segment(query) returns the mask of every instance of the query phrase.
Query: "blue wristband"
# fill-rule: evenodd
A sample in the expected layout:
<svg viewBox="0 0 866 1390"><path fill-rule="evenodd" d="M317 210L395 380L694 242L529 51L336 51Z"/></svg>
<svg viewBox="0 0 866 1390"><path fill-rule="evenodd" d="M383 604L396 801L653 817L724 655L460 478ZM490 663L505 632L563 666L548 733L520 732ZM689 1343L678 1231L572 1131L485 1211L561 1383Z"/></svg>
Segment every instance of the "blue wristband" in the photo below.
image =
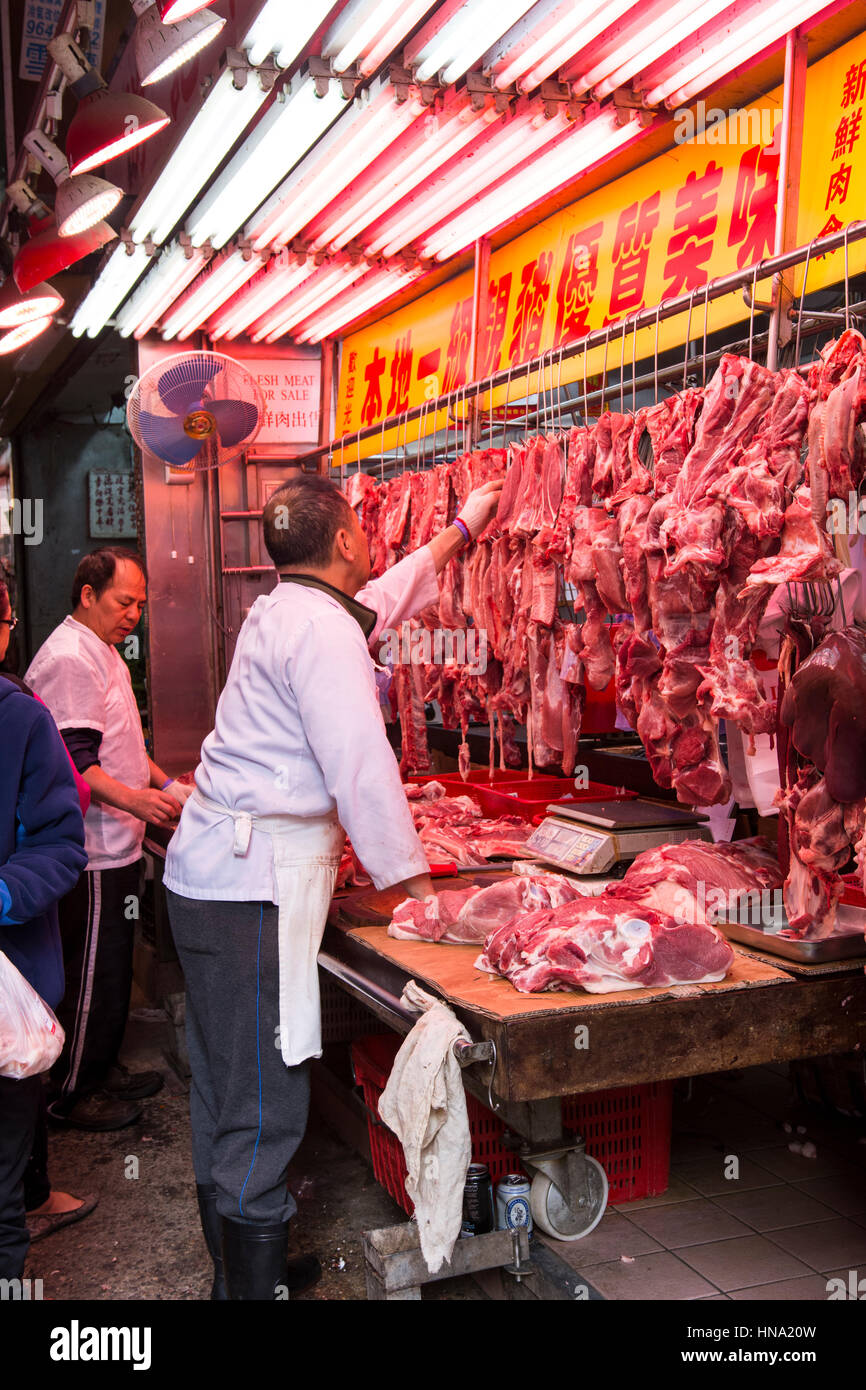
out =
<svg viewBox="0 0 866 1390"><path fill-rule="evenodd" d="M466 543L471 542L472 537L465 523L457 516L452 523L462 534Z"/></svg>
<svg viewBox="0 0 866 1390"><path fill-rule="evenodd" d="M165 791L174 779L170 777L161 785L160 790Z"/></svg>

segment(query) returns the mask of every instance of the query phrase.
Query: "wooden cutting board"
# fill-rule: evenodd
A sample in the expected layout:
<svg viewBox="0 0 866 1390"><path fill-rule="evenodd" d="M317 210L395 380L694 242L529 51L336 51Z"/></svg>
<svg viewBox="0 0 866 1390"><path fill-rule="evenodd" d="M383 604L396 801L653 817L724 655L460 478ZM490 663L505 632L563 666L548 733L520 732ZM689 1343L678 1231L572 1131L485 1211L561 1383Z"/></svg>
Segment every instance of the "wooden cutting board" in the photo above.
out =
<svg viewBox="0 0 866 1390"><path fill-rule="evenodd" d="M588 1011L646 1004L662 998L674 998L732 992L785 985L794 986L793 978L783 970L734 949L734 964L724 980L713 983L676 985L653 989L626 990L608 994L592 994L578 990L520 994L508 980L476 969L474 963L479 953L479 946L447 945L419 940L408 941L389 938L385 924L351 929L350 935L374 953L396 964L423 984L432 985L450 1002L503 1019L512 1017L572 1010Z"/></svg>

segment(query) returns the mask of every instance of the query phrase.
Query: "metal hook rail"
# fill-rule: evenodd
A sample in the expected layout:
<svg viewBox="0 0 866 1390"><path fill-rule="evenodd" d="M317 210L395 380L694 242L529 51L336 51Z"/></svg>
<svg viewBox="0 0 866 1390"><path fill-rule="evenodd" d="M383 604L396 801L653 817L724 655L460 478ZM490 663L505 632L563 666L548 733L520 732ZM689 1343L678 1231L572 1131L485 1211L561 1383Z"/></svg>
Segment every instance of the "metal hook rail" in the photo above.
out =
<svg viewBox="0 0 866 1390"><path fill-rule="evenodd" d="M727 274L707 283L704 289L703 354L706 358L709 302L752 286L800 263L842 248L846 256L846 313L851 316L847 300L847 260L850 243L866 239L866 220L861 220L825 237L813 240L810 244L763 260L755 266ZM474 399L503 386L509 386L514 375L526 373L527 391L532 374L540 372L547 352L543 353L524 364L511 365L487 377L462 386L436 399L436 408L456 406L459 400ZM296 457L293 461L297 464L312 463L327 455L332 456L336 448L374 437L397 425L405 429L410 421L420 420L430 405L425 403L384 419ZM645 328L655 327L657 336L659 322L689 311L694 295L693 291L642 310L625 321L628 330L635 334ZM570 359L582 355L584 359L584 381L586 356L597 347L609 347L611 332L618 325L610 324L564 346L561 357ZM604 372L607 371L606 351ZM800 295L801 308L804 295Z"/></svg>

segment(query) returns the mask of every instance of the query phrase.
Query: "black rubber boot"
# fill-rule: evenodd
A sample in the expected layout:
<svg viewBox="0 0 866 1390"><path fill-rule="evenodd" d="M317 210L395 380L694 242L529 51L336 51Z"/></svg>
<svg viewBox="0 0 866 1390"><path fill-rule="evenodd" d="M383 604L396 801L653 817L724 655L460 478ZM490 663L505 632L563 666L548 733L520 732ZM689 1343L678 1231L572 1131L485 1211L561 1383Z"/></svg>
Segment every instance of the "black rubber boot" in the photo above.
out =
<svg viewBox="0 0 866 1390"><path fill-rule="evenodd" d="M221 1246L221 1219L216 1207L217 1191L215 1184L196 1186L201 1225L208 1251L213 1261L214 1271L214 1279L210 1297L211 1301L227 1301L228 1297L225 1286Z"/></svg>
<svg viewBox="0 0 866 1390"><path fill-rule="evenodd" d="M292 1260L287 1259L288 1223L246 1224L222 1217L222 1249L227 1295L230 1301L275 1301L310 1287L321 1277L321 1267L315 1256L302 1256Z"/></svg>

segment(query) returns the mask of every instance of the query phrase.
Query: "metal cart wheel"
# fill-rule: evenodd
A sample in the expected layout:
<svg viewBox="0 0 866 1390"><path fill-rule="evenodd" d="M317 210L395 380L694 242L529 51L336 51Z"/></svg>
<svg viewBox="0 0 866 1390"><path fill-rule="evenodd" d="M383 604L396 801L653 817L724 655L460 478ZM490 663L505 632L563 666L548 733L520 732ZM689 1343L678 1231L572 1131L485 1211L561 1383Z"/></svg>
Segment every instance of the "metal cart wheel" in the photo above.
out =
<svg viewBox="0 0 866 1390"><path fill-rule="evenodd" d="M600 1222L607 1205L609 1186L605 1171L596 1159L586 1154L585 1159L590 1196L588 1205L575 1210L568 1206L561 1191L545 1173L537 1172L532 1180L530 1192L530 1206L534 1223L541 1230L555 1239L571 1241L578 1240L589 1234Z"/></svg>

